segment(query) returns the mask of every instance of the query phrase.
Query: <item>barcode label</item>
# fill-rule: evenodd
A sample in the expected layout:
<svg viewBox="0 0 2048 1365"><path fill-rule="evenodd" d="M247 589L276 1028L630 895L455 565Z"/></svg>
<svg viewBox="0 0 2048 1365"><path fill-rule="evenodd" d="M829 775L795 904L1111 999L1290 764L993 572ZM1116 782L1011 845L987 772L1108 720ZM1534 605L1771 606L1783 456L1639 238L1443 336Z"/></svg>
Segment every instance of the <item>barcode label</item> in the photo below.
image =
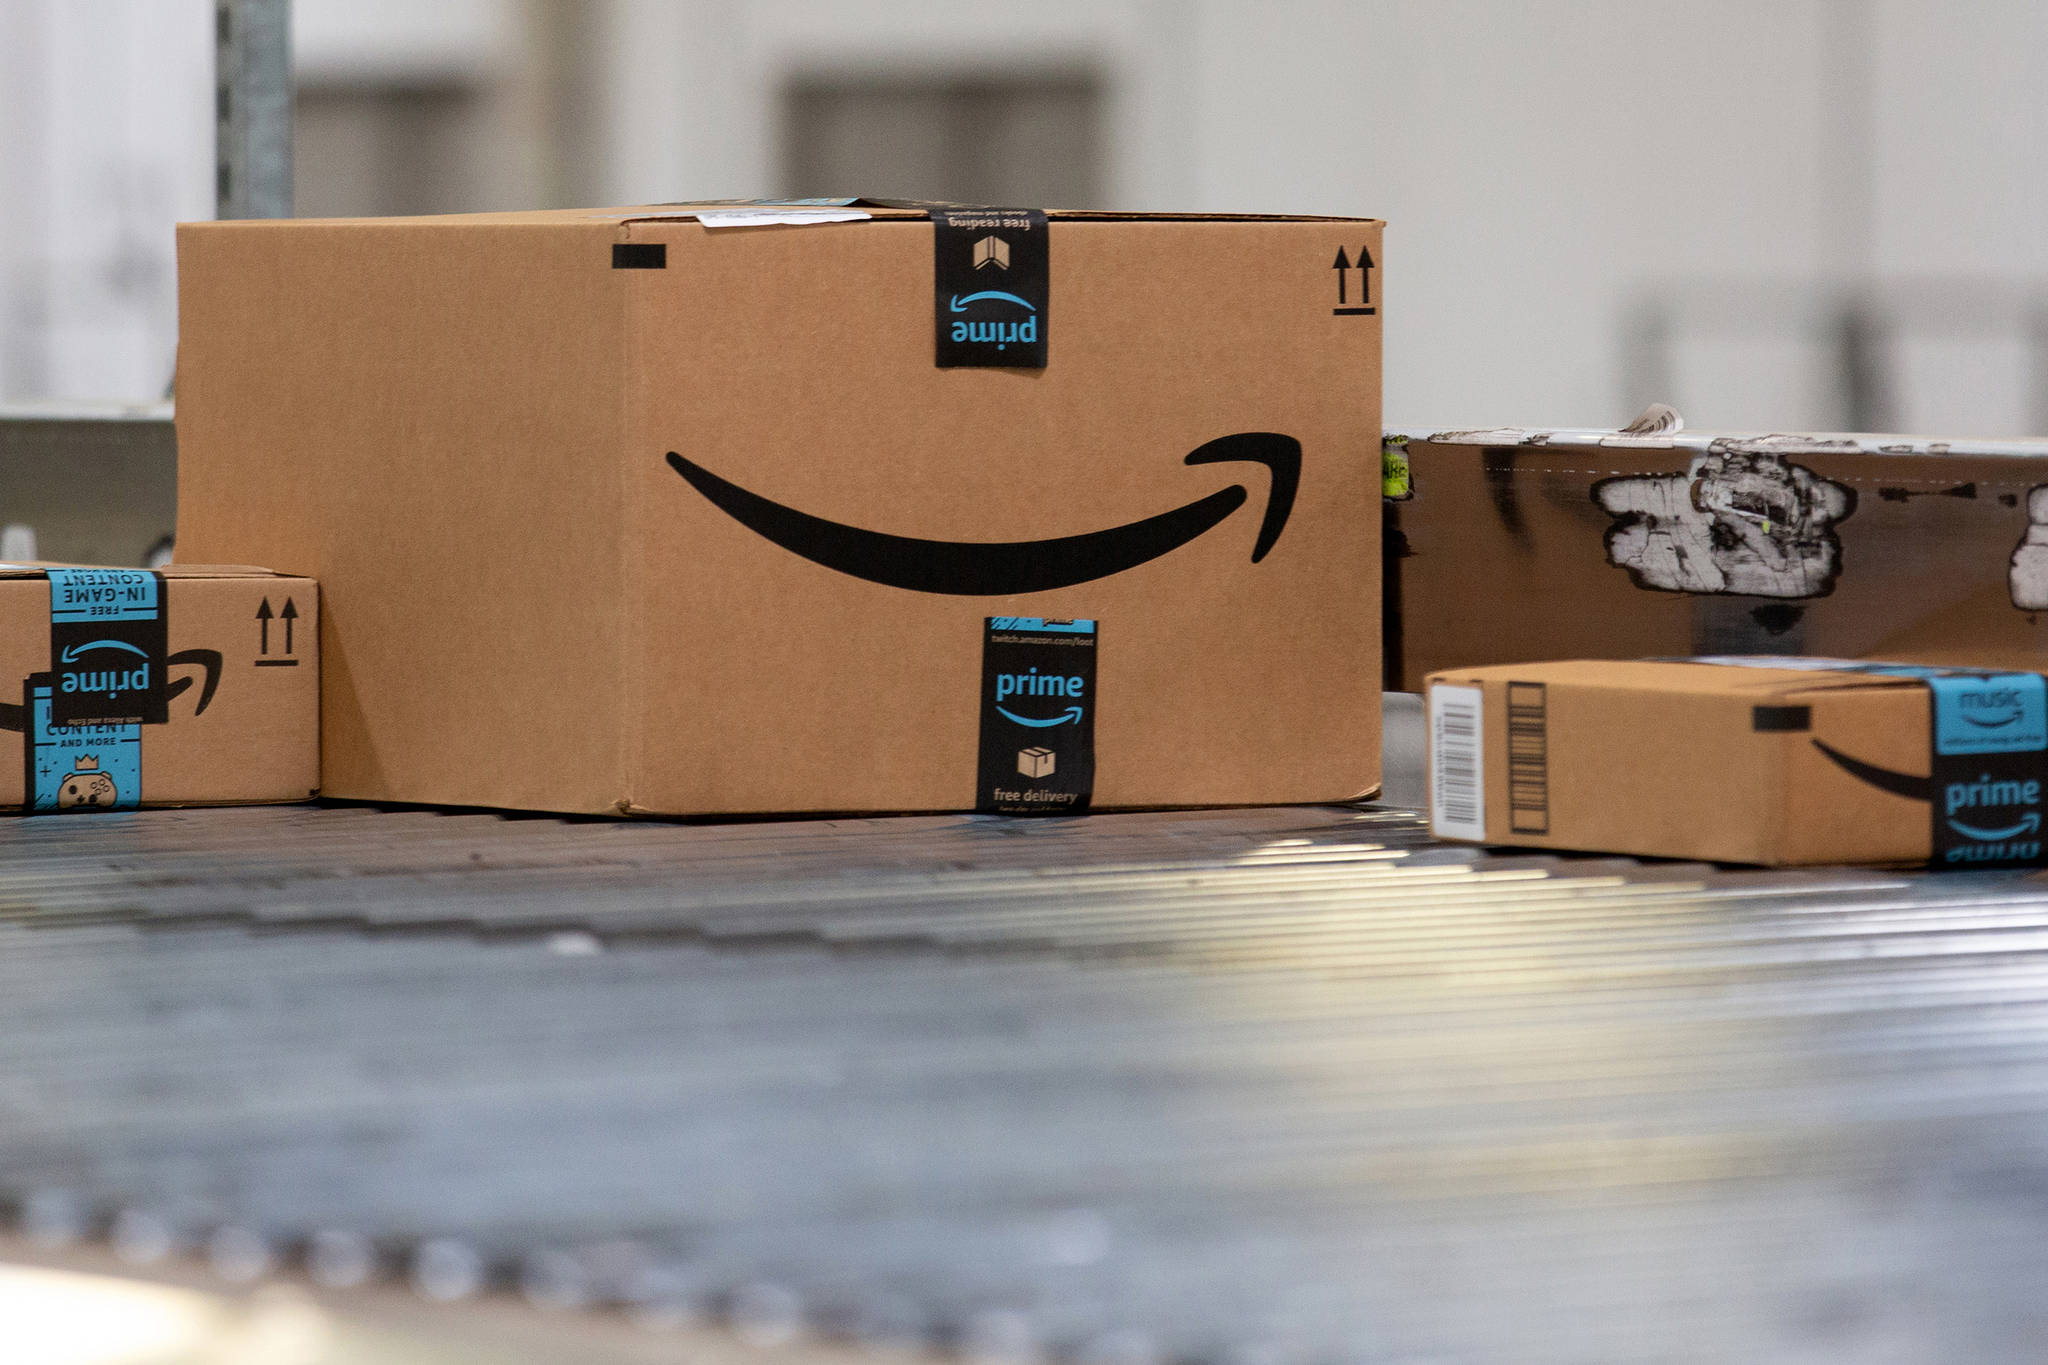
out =
<svg viewBox="0 0 2048 1365"><path fill-rule="evenodd" d="M1436 685L1429 690L1432 826L1437 835L1481 841L1486 837L1483 757L1483 693L1480 687Z"/></svg>
<svg viewBox="0 0 2048 1365"><path fill-rule="evenodd" d="M1510 681L1506 690L1509 809L1511 833L1540 834L1549 833L1549 804L1547 750L1547 691L1546 684Z"/></svg>

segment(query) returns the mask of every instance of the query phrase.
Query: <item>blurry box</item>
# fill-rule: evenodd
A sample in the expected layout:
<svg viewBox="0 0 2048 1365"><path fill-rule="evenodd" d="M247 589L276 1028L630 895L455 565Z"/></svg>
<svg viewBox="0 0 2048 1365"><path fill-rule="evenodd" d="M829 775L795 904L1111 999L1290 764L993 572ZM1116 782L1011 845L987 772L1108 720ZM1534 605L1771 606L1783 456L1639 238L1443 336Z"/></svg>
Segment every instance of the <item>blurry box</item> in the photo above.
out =
<svg viewBox="0 0 2048 1365"><path fill-rule="evenodd" d="M326 605L325 791L347 797L612 813L1082 808L1348 800L1378 787L1378 222L1358 220L971 210L862 204L567 211L417 219L190 224L180 229L180 553L257 560L320 576ZM1018 753L1045 749L1041 779L1020 781Z"/></svg>
<svg viewBox="0 0 2048 1365"><path fill-rule="evenodd" d="M38 812L293 801L309 799L318 791L319 601L315 582L253 568L177 565L151 570L0 564L0 748L0 808Z"/></svg>
<svg viewBox="0 0 2048 1365"><path fill-rule="evenodd" d="M1388 688L1413 691L1438 670L1524 661L1736 653L1892 658L1974 665L1986 659L2048 658L2048 490L2048 443L1863 436L1731 436L1510 429L1391 439L1385 549Z"/></svg>
<svg viewBox="0 0 2048 1365"><path fill-rule="evenodd" d="M1432 829L1441 837L1499 844L1775 865L1859 862L1971 866L2042 863L2043 786L2048 784L2048 682L2039 673L1985 673L1910 665L1748 657L1624 662L1576 661L1446 670L1426 680Z"/></svg>

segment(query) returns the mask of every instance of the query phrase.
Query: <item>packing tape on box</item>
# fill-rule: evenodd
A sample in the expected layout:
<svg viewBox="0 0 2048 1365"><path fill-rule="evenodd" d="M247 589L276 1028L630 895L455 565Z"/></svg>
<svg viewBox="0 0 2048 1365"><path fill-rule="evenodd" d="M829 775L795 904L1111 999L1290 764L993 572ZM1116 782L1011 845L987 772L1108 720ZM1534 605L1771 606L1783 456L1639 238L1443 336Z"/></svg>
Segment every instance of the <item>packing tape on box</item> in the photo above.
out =
<svg viewBox="0 0 2048 1365"><path fill-rule="evenodd" d="M25 809L33 813L80 809L135 809L139 805L142 786L141 725L134 723L57 725L51 720L54 690L51 675L38 674L26 680L24 703L27 715Z"/></svg>
<svg viewBox="0 0 2048 1365"><path fill-rule="evenodd" d="M1040 210L932 206L928 211L934 225L935 361L937 367L1046 368L1049 332L1049 231L1046 213Z"/></svg>
<svg viewBox="0 0 2048 1365"><path fill-rule="evenodd" d="M110 568L52 568L45 571L50 587L50 623L51 723L58 725L89 723L163 723L169 718L166 685L168 595L162 575L149 570Z"/></svg>
<svg viewBox="0 0 2048 1365"><path fill-rule="evenodd" d="M24 808L33 812L75 809L134 809L141 794L141 726L168 720L168 591L162 575L149 570L111 568L51 568L44 571L50 586L50 667L24 680L23 706L25 775Z"/></svg>

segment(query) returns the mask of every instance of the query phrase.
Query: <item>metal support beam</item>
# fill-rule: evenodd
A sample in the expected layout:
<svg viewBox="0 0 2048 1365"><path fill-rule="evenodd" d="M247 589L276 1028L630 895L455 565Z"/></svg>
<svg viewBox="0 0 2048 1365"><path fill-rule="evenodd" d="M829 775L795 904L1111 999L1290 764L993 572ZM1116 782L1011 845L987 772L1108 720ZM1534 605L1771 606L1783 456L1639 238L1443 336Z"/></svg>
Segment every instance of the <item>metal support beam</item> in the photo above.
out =
<svg viewBox="0 0 2048 1365"><path fill-rule="evenodd" d="M216 0L217 216L224 219L290 217L293 212L293 86L290 0Z"/></svg>

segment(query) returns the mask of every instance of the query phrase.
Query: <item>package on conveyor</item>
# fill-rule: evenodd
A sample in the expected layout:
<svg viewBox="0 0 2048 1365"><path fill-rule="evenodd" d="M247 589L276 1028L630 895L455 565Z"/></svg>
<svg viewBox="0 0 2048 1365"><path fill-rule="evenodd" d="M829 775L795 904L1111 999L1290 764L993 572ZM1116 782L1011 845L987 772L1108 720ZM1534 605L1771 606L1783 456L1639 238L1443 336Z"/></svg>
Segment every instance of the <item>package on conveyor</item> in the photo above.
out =
<svg viewBox="0 0 2048 1365"><path fill-rule="evenodd" d="M1394 436L1387 446L1386 560L1387 686L1411 691L1440 670L1542 660L1742 653L1959 662L2027 653L2048 660L2048 441L1912 436L1515 429Z"/></svg>
<svg viewBox="0 0 2048 1365"><path fill-rule="evenodd" d="M1841 660L1712 655L1689 659L1555 662L1440 671L1426 680L1431 821L1438 836L1489 843L1775 865L1863 862L1965 867L2043 863L2044 787L2048 787L2048 680L2040 674Z"/></svg>
<svg viewBox="0 0 2048 1365"><path fill-rule="evenodd" d="M323 790L346 797L611 813L1074 809L1344 800L1379 786L1379 223L1370 220L1023 211L863 203L657 207L403 219L189 224L180 229L180 552L262 562L318 576L327 609Z"/></svg>
<svg viewBox="0 0 2048 1365"><path fill-rule="evenodd" d="M169 565L157 570L0 563L0 809L37 813L306 800L318 791L319 599L315 581L250 567Z"/></svg>

